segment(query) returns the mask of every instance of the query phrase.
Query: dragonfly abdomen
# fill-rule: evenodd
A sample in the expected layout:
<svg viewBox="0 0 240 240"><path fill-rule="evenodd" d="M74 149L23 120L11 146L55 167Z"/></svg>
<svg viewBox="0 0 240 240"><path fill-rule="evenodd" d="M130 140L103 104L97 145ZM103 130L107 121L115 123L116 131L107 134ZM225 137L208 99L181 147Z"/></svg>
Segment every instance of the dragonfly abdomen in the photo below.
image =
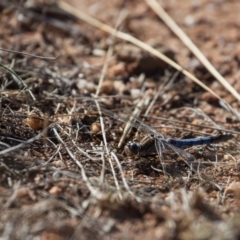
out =
<svg viewBox="0 0 240 240"><path fill-rule="evenodd" d="M226 141L232 138L234 136L230 134L225 134L227 135L210 136L199 138L181 139L168 139L168 142L173 145L177 147L188 147L198 145L209 144L213 143L217 143L221 141Z"/></svg>

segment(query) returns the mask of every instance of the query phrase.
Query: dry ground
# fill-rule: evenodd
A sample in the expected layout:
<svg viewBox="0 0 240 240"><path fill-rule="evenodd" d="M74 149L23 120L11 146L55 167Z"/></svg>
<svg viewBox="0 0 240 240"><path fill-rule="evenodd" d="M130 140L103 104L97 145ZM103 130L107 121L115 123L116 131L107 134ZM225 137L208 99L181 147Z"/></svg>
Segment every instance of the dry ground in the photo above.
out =
<svg viewBox="0 0 240 240"><path fill-rule="evenodd" d="M239 124L238 114L240 104L199 62L148 6L145 1L104 1L70 0L66 2L111 26L128 33L162 52L188 70L214 91L234 109L235 113L229 111L218 99L166 64L133 45L111 36L99 29L95 28L71 15L57 6L55 1L17 1L1 0L0 5L0 47L46 57L59 57L55 59L45 59L0 50L0 114L0 232L2 239L149 239L240 239L240 207L239 152ZM238 0L198 1L173 0L160 2L164 8L234 88L240 92L239 70L240 4ZM161 156L129 157L124 153L124 144L133 139L141 139L147 134L133 129L123 141L122 147L117 147L125 126L123 120L133 112L137 105L141 114L139 118L157 130L173 138L188 138L219 134L235 131L234 138L226 142L184 149L195 157L195 167L191 168L177 155L170 150ZM97 103L104 109L101 118L96 108ZM162 169L163 161L166 169L165 175ZM113 113L123 117L118 120ZM18 78L9 70L14 70Z"/></svg>

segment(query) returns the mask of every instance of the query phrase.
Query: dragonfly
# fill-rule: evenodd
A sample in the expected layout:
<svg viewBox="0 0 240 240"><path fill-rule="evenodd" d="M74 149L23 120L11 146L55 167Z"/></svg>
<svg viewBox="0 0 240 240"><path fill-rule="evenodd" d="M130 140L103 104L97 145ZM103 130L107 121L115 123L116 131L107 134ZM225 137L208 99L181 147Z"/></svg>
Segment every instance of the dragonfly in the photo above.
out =
<svg viewBox="0 0 240 240"><path fill-rule="evenodd" d="M156 146L156 142L160 142L163 148L169 148L170 144L172 149L173 148L178 152L181 150L182 153L183 151L179 148L186 147L190 147L194 146L201 145L216 143L227 141L233 138L233 134L220 134L216 136L209 136L197 138L181 139L165 138L161 138L157 137L157 139L153 136L148 136L144 138L143 138L141 142L131 141L126 144L125 149L126 154L130 156L140 155L141 156L147 156L155 154L157 154L158 149ZM185 153L185 155L189 155L187 154Z"/></svg>
<svg viewBox="0 0 240 240"><path fill-rule="evenodd" d="M177 154L190 168L193 168L193 164L192 164L195 159L195 157L183 149L182 148L186 147L190 147L198 145L217 143L229 140L233 138L233 134L219 134L215 136L209 136L196 138L182 139L177 139L171 138L166 136L160 132L144 123L136 117L133 122L129 123L139 131L147 133L147 136L143 138L140 142L135 141L131 141L126 144L124 148L124 152L129 156L137 156L146 157L151 155L158 154L160 158L165 150L171 150ZM101 108L101 114L106 115L122 122L126 123L128 120L120 116L109 110L103 109ZM92 107L97 111L96 107ZM198 169L192 169L196 171ZM164 168L163 163L162 166Z"/></svg>

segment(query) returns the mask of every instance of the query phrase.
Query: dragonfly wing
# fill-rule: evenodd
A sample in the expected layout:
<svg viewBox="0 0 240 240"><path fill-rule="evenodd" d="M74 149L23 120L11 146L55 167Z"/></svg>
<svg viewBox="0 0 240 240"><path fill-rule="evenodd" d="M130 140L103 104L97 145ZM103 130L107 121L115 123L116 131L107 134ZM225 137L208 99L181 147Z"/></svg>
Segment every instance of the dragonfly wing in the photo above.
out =
<svg viewBox="0 0 240 240"><path fill-rule="evenodd" d="M117 120L124 123L128 123L128 121L130 125L135 128L139 130L138 131L147 133L151 135L152 136L160 136L161 138L165 138L164 135L158 132L153 128L142 122L139 118L135 117L130 121L129 122L129 118L127 118L120 116L109 110L105 109L101 107L101 113L104 115L108 116ZM97 106L91 106L91 110L98 112L98 109L95 107Z"/></svg>
<svg viewBox="0 0 240 240"><path fill-rule="evenodd" d="M195 166L194 165L193 162L194 164L195 157L189 153L184 150L181 149L176 147L168 142L167 140L162 140L160 145L158 142L157 146L162 146L162 149L170 149L180 157L191 169ZM156 141L159 142L159 141L160 140ZM158 147L157 147L158 149L160 148ZM194 169L197 170L197 169L198 168Z"/></svg>

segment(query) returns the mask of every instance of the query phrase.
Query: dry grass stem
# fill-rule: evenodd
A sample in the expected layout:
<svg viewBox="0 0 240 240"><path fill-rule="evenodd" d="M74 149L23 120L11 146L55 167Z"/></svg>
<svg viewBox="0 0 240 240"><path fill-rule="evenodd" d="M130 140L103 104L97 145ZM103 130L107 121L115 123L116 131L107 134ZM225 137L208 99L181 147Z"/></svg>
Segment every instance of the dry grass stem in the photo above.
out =
<svg viewBox="0 0 240 240"><path fill-rule="evenodd" d="M192 52L207 69L234 97L240 101L240 96L238 92L232 87L214 67L206 58L203 54L197 47L183 31L173 20L161 6L156 0L146 0L146 2L152 9L161 19L181 40Z"/></svg>
<svg viewBox="0 0 240 240"><path fill-rule="evenodd" d="M220 100L221 99L218 95L190 73L184 69L179 65L155 49L143 42L139 40L128 34L118 31L92 17L78 9L73 8L72 6L62 1L59 1L59 7L77 17L83 20L97 28L98 28L121 39L129 42L147 51L156 56L177 70L181 72L190 79L209 92L213 95Z"/></svg>
<svg viewBox="0 0 240 240"><path fill-rule="evenodd" d="M138 118L141 113L142 109L148 106L149 100L151 99L145 98L147 99L142 98L136 106L132 114L126 124L122 135L120 139L118 144L118 148L120 148L122 147L124 142L126 138L130 132L132 128L134 120Z"/></svg>

